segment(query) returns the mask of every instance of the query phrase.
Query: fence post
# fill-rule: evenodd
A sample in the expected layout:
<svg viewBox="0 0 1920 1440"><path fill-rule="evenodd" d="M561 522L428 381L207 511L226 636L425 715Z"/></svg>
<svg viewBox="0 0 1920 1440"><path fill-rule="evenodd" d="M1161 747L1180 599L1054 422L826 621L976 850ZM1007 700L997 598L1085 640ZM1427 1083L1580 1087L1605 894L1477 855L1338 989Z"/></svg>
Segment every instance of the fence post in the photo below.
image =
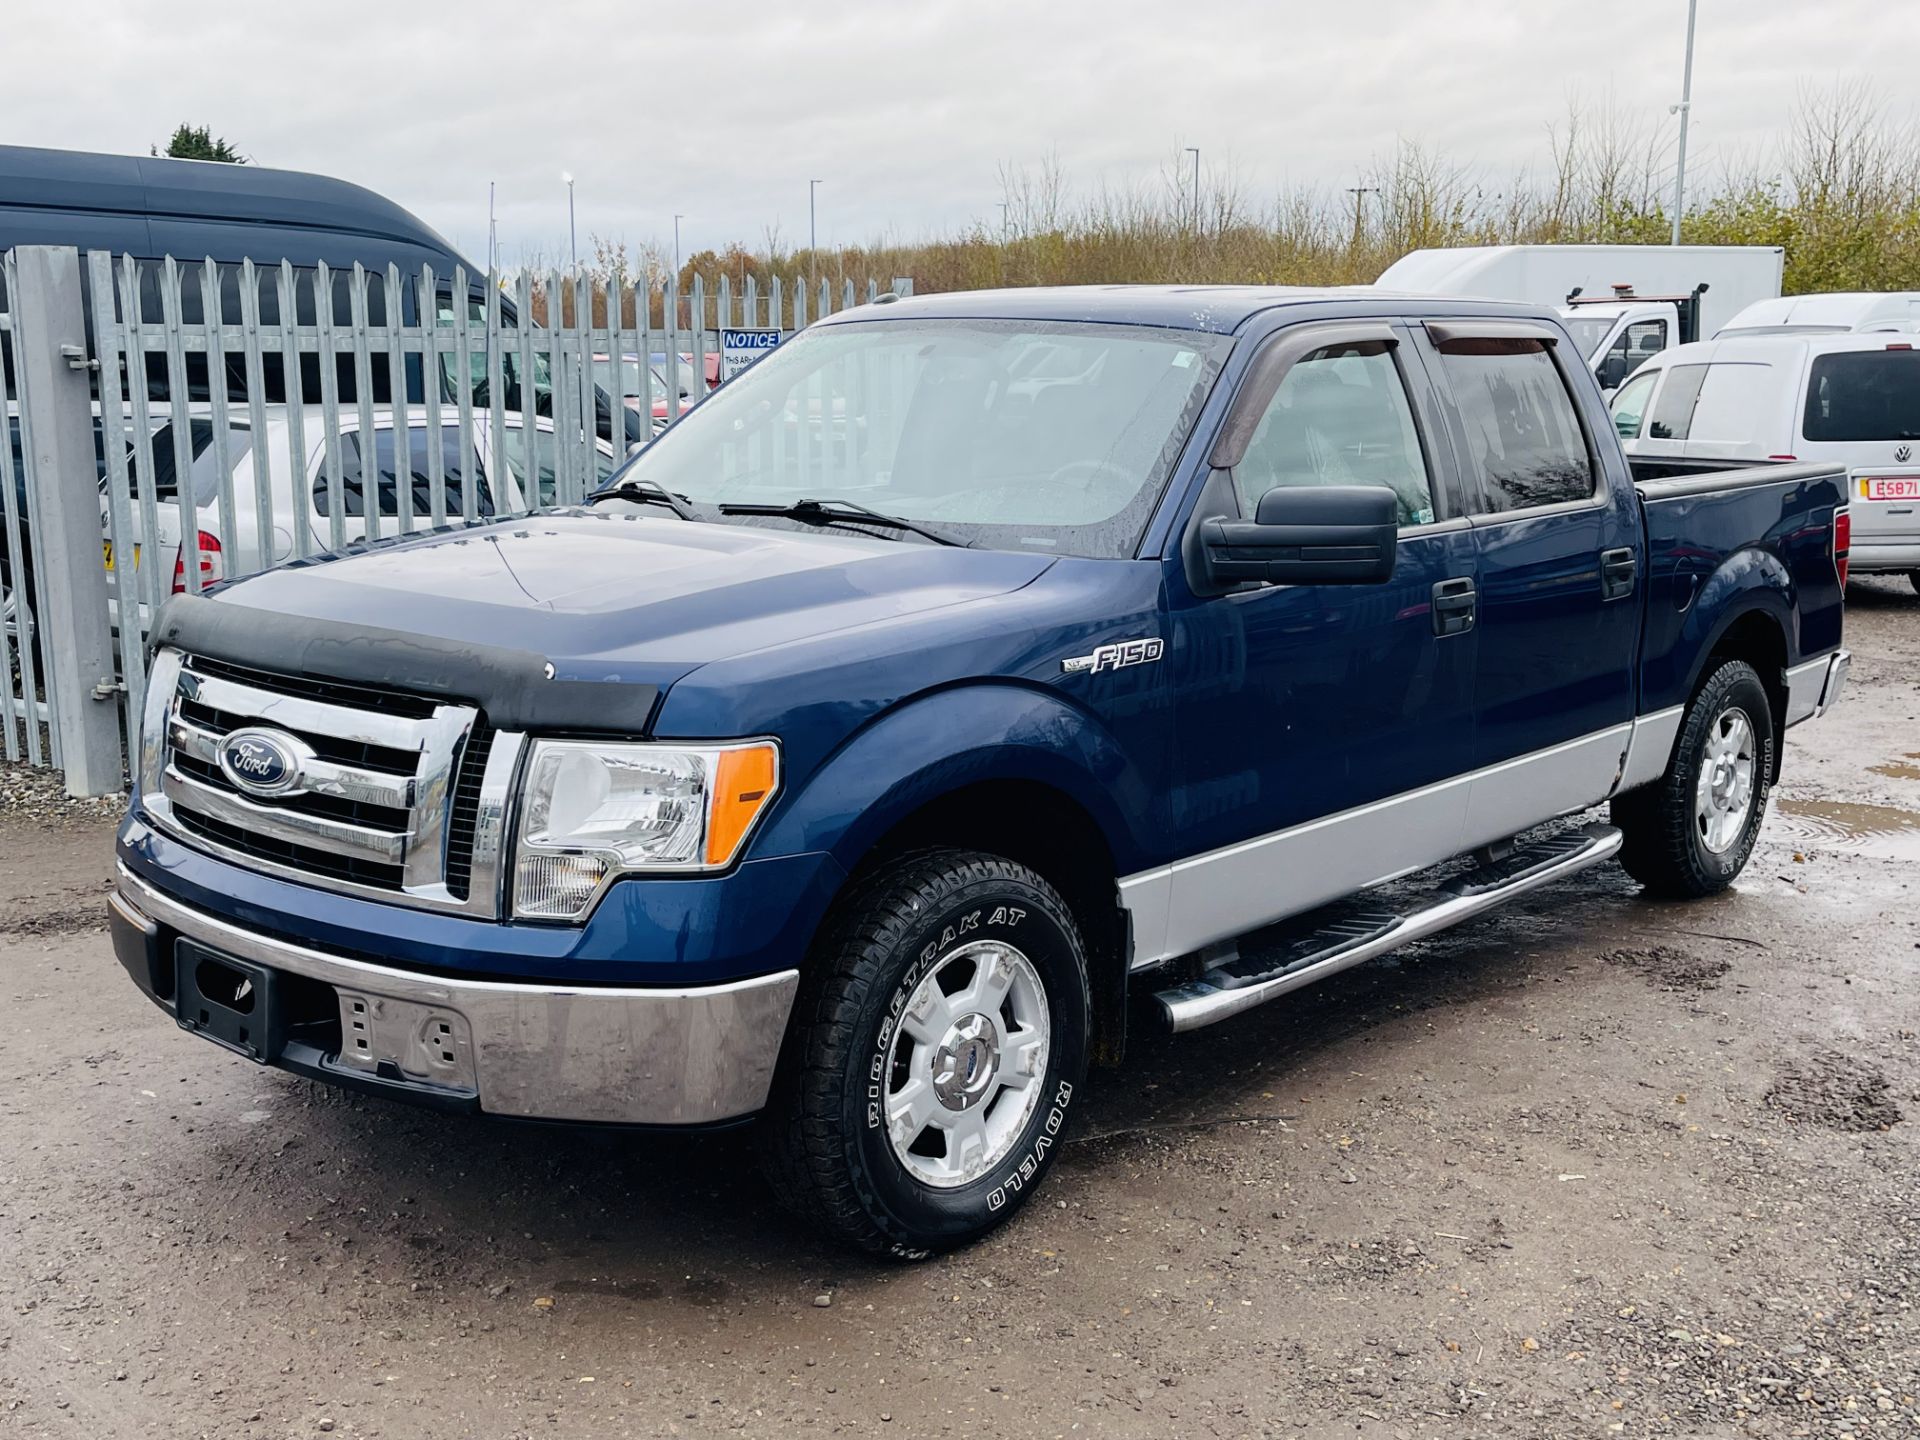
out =
<svg viewBox="0 0 1920 1440"><path fill-rule="evenodd" d="M89 365L77 248L23 245L15 250L15 293L9 298L14 319L15 357L26 382L20 387L27 411L28 467L35 479L41 571L48 594L39 636L46 656L68 793L76 797L111 795L122 789L123 770L102 543L98 474L94 456Z"/></svg>

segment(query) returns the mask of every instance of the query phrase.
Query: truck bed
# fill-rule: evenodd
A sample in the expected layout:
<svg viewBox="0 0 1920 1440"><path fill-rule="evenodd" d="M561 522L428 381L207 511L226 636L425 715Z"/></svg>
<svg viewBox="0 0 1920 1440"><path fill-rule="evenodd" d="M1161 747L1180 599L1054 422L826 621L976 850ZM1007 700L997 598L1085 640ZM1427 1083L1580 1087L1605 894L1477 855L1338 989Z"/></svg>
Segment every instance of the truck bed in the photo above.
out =
<svg viewBox="0 0 1920 1440"><path fill-rule="evenodd" d="M1759 464L1702 458L1634 457L1630 462L1642 504L1648 557L1647 596L1641 648L1640 711L1646 715L1687 701L1703 664L1738 610L1750 609L1749 595L1776 617L1786 645L1779 665L1787 671L1836 649L1841 639L1843 598L1831 548L1832 513L1846 505L1846 472L1844 465L1800 462Z"/></svg>

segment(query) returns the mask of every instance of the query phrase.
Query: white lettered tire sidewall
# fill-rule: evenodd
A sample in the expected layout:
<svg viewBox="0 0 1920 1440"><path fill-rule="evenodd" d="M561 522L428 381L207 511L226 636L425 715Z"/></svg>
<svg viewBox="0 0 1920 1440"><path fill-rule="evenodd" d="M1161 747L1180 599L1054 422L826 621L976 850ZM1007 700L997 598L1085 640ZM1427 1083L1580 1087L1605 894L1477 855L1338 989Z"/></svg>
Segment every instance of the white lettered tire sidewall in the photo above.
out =
<svg viewBox="0 0 1920 1440"><path fill-rule="evenodd" d="M882 1214L874 1217L895 1240L890 1249L897 1257L910 1258L965 1242L1011 1215L1040 1182L1059 1153L1086 1068L1088 1005L1083 952L1063 903L1051 890L1010 879L970 883L909 928L897 950L891 983L874 986L870 1008L859 1020L859 1077L850 1077L846 1097L853 1163ZM1039 1100L1008 1153L978 1179L949 1189L928 1185L910 1174L896 1154L888 1130L886 1100L895 1039L902 1015L921 980L957 947L983 941L999 941L1019 951L1035 967L1046 993L1050 1035Z"/></svg>

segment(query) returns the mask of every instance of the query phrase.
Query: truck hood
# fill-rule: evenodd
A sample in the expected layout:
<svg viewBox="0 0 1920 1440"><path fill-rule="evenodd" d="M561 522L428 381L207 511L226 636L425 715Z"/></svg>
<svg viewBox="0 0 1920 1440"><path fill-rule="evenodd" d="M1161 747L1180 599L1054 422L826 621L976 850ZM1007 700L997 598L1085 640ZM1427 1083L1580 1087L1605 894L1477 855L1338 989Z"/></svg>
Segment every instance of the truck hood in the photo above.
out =
<svg viewBox="0 0 1920 1440"><path fill-rule="evenodd" d="M318 633L337 654L345 636L367 635L367 645L411 652L430 671L430 653L444 647L511 652L551 667L548 679L666 687L696 666L834 632L999 595L1026 586L1053 562L1047 555L930 546L857 534L684 521L667 516L584 510L553 513L301 562L230 585L193 609L223 611L217 633L199 625L162 627L162 640L189 644L193 634L220 633L229 643L243 631L236 608L267 612L247 626L261 638L230 659L255 664L280 641L306 655L303 636ZM307 670L326 675L316 653Z"/></svg>

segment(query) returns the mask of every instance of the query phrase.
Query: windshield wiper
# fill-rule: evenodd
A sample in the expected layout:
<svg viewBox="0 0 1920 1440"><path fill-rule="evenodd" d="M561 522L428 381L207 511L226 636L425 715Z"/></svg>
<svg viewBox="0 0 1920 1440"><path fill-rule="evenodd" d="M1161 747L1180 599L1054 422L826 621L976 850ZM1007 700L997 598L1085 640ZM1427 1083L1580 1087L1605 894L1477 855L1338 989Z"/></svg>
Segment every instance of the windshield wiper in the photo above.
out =
<svg viewBox="0 0 1920 1440"><path fill-rule="evenodd" d="M879 526L914 533L941 545L965 547L968 543L910 520L891 515L840 499L802 498L787 504L759 504L723 503L717 507L722 515L767 516L792 519L811 524L842 523Z"/></svg>
<svg viewBox="0 0 1920 1440"><path fill-rule="evenodd" d="M653 481L623 478L587 496L587 503L591 504L606 499L622 499L640 503L649 503L663 505L671 509L680 519L698 522L699 517L692 508L686 497L667 490Z"/></svg>

